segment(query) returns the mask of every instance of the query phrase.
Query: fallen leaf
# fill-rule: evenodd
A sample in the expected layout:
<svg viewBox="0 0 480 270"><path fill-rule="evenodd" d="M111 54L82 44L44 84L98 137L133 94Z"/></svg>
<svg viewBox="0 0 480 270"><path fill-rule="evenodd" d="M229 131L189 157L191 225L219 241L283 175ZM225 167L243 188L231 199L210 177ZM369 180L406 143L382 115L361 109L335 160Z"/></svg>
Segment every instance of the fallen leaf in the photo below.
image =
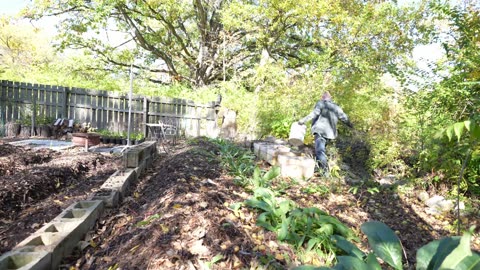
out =
<svg viewBox="0 0 480 270"><path fill-rule="evenodd" d="M189 250L192 254L201 255L206 255L210 254L210 250L205 246L203 244L203 239L199 239L201 240L194 241L190 247Z"/></svg>
<svg viewBox="0 0 480 270"><path fill-rule="evenodd" d="M169 227L165 226L167 225L161 224L160 225L161 229L163 233L168 233L169 231Z"/></svg>
<svg viewBox="0 0 480 270"><path fill-rule="evenodd" d="M92 240L91 239L89 243L90 245L91 246L94 248L97 247L97 244Z"/></svg>

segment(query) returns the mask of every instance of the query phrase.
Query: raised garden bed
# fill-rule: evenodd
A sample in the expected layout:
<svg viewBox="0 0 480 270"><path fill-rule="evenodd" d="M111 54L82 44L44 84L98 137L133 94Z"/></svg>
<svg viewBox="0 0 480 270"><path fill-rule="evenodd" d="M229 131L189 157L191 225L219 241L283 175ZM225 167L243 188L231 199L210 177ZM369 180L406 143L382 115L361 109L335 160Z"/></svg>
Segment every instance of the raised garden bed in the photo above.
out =
<svg viewBox="0 0 480 270"><path fill-rule="evenodd" d="M91 133L73 133L72 136L72 141L75 145L79 146L83 146L88 145L88 147L93 146L100 144L100 136L99 134Z"/></svg>
<svg viewBox="0 0 480 270"><path fill-rule="evenodd" d="M98 153L86 152L80 148L74 148L59 152L48 149L39 149L28 147L15 146L4 143L0 138L0 254L12 249L17 244L45 223L49 221L57 215L67 206L73 202L86 199L92 192L98 189L101 185L113 172L119 168L122 160L117 157Z"/></svg>

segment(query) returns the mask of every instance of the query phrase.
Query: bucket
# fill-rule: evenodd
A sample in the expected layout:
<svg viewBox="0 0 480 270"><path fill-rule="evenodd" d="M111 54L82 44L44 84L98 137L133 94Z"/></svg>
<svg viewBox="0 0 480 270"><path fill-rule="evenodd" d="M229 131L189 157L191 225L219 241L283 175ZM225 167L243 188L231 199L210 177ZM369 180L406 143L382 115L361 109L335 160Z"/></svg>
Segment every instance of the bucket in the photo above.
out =
<svg viewBox="0 0 480 270"><path fill-rule="evenodd" d="M289 142L291 145L296 146L300 146L304 144L304 138L306 131L306 125L301 125L297 123L299 122L294 122L291 126L288 143Z"/></svg>

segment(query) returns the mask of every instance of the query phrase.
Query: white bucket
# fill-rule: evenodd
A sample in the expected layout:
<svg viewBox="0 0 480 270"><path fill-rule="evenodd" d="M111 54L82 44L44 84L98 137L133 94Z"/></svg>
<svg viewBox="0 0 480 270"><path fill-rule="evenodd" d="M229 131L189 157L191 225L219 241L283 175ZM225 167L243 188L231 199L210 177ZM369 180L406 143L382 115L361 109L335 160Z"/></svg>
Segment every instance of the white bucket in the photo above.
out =
<svg viewBox="0 0 480 270"><path fill-rule="evenodd" d="M299 122L294 122L291 126L288 143L289 142L291 145L296 146L300 146L304 144L304 138L306 131L306 125L301 125L297 123Z"/></svg>

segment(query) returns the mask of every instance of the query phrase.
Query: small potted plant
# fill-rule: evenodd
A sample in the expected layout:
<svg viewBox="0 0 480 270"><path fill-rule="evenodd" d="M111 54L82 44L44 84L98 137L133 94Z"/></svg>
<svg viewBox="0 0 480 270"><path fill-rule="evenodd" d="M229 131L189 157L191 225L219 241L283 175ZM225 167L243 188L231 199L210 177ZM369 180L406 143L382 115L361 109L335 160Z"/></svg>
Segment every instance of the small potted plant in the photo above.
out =
<svg viewBox="0 0 480 270"><path fill-rule="evenodd" d="M121 135L121 144L123 145L127 145L127 134L126 132L122 132Z"/></svg>
<svg viewBox="0 0 480 270"><path fill-rule="evenodd" d="M139 144L145 141L145 139L143 133L139 132L137 132L135 138L136 145L137 144Z"/></svg>
<svg viewBox="0 0 480 270"><path fill-rule="evenodd" d="M115 138L116 144L121 145L122 145L122 137L123 137L121 132L117 132L116 134L115 132Z"/></svg>
<svg viewBox="0 0 480 270"><path fill-rule="evenodd" d="M108 132L107 130L98 130L97 133L101 135L100 140L101 143L106 144L106 142L107 144L106 139Z"/></svg>
<svg viewBox="0 0 480 270"><path fill-rule="evenodd" d="M113 137L113 135L111 131L105 130L104 141L105 144L115 143Z"/></svg>

